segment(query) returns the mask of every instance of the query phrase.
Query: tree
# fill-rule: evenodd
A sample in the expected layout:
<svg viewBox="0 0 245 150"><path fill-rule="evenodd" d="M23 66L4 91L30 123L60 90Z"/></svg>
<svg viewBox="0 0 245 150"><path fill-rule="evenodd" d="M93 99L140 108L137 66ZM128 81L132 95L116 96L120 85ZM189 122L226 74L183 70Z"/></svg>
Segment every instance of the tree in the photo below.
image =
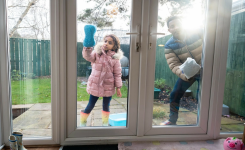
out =
<svg viewBox="0 0 245 150"><path fill-rule="evenodd" d="M95 3L95 7L86 9L80 14L78 16L78 20L89 24L93 24L97 26L99 28L107 27L111 27L113 22L115 21L114 15L115 16L120 17L125 19L129 17L126 14L127 10L128 12L127 0L109 0L111 1L105 0L89 0L86 2L93 2Z"/></svg>
<svg viewBox="0 0 245 150"><path fill-rule="evenodd" d="M92 24L96 25L98 28L111 27L112 27L112 25L115 20L113 12L116 12L118 8L118 13L114 14L116 15L124 19L128 22L130 21L130 17L125 13L129 12L127 8L130 6L127 6L126 0L87 0L87 2L91 2L95 3L95 7L93 8L85 9L82 13L78 15L78 20L85 23ZM171 15L177 15L181 13L181 12L189 7L192 0L161 0L159 1L160 5L170 5L171 8L169 10ZM158 16L158 23L163 27L165 24L165 19L167 18L162 19L162 17ZM114 6L114 11L110 11L107 7L113 4L118 7L116 8ZM112 13L107 13L110 12Z"/></svg>
<svg viewBox="0 0 245 150"><path fill-rule="evenodd" d="M19 35L25 38L29 38L34 36L36 39L40 39L49 38L49 29L50 25L49 20L49 15L48 17L49 10L44 6L46 5L48 1L46 0L17 0L19 1L13 0L9 0L8 3L8 13L9 33L9 37L13 37L17 31Z"/></svg>

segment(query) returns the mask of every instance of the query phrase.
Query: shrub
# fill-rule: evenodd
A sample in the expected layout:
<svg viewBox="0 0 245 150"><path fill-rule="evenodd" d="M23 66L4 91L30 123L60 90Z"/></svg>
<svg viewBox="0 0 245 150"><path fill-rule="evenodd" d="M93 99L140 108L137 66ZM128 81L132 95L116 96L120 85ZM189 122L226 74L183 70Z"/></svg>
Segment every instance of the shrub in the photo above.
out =
<svg viewBox="0 0 245 150"><path fill-rule="evenodd" d="M161 90L163 90L165 86L165 79L160 78L162 79L157 79L154 83L155 87Z"/></svg>
<svg viewBox="0 0 245 150"><path fill-rule="evenodd" d="M17 81L21 79L21 76L20 71L16 70L13 70L11 73L11 78L13 81Z"/></svg>

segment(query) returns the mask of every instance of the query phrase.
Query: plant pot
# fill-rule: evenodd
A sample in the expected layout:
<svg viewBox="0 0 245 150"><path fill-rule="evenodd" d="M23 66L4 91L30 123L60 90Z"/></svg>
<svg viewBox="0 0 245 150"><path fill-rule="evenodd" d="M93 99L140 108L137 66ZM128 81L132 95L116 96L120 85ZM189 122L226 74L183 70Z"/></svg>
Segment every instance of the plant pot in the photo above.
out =
<svg viewBox="0 0 245 150"><path fill-rule="evenodd" d="M154 99L159 99L159 95L161 90L156 88L154 88Z"/></svg>

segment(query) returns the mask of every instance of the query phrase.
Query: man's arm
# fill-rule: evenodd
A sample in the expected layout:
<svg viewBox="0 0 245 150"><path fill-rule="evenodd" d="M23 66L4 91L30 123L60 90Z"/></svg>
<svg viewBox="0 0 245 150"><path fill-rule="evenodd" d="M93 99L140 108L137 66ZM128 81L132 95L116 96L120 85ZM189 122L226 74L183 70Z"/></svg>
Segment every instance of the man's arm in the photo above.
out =
<svg viewBox="0 0 245 150"><path fill-rule="evenodd" d="M173 73L174 73L183 80L185 81L189 81L188 80L186 77L179 68L180 64L181 66L182 64L179 59L173 51L172 49L165 48L165 56L170 69L171 69Z"/></svg>

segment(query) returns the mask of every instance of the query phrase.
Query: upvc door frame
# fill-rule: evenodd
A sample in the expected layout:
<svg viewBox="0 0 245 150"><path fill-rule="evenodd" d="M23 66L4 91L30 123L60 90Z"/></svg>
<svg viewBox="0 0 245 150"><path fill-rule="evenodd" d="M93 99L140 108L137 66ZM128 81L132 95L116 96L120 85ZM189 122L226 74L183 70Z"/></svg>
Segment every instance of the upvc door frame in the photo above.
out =
<svg viewBox="0 0 245 150"><path fill-rule="evenodd" d="M137 102L138 98L139 70L139 64L141 47L137 53L136 49L136 42L137 36L131 36L130 53L130 60L129 83L128 101L127 118L127 127L84 127L86 128L77 127L77 95L76 91L77 87L77 76L76 71L77 59L77 35L76 28L77 21L76 4L76 0L67 0L63 1L64 7L61 7L66 10L64 20L66 16L66 27L62 28L66 31L66 49L61 50L67 55L62 57L66 59L66 64L63 69L65 71L66 69L66 76L62 76L62 81L66 81L66 88L62 89L66 91L66 99L62 101L64 103L62 107L67 112L63 116L67 118L64 118L62 124L66 124L65 132L66 136L65 139L68 138L90 137L115 136L125 136L136 135L136 131L137 121L135 118L137 118ZM141 23L141 7L135 7L141 4L141 0L134 0L132 2L131 30L131 32L137 32L138 25Z"/></svg>
<svg viewBox="0 0 245 150"><path fill-rule="evenodd" d="M220 133L221 120L222 112L222 108L224 96L225 86L227 58L228 52L229 37L230 29L231 14L232 6L232 1L230 0L220 0L219 13L217 24L216 38L214 59L213 68L213 75L212 77L213 81L213 85L211 89L211 103L210 107L213 113L209 115L211 124L210 124L209 128L211 128L213 132L213 139L232 137L242 138L242 133L236 132L224 133Z"/></svg>
<svg viewBox="0 0 245 150"><path fill-rule="evenodd" d="M6 0L2 0L1 2L0 0L0 21L1 19L0 26L0 58L1 56L0 63L0 73L1 71L0 80L0 91L1 97L0 102L2 105L0 106L1 110L2 120L3 129L2 136L4 143L8 144L8 137L10 134L11 129L10 110L11 110L10 107L11 106L9 101L10 97L10 88L9 83L10 79L9 66L8 51L7 53L8 46L8 42L7 23L7 4Z"/></svg>
<svg viewBox="0 0 245 150"><path fill-rule="evenodd" d="M3 48L4 50L6 46L6 41L4 37L5 37L6 33L3 33L6 26L5 20L6 20L5 10L6 8L6 1L0 1L0 20L2 20L0 24L0 53ZM0 149L4 148L2 146L4 142L2 136L3 138L4 132L3 134L3 130L2 113L3 106L2 99L2 89L1 91L2 87L1 85L2 79L2 75L0 75ZM0 61L0 71L3 71L1 70L2 66L2 61ZM5 44L3 44L4 42Z"/></svg>
<svg viewBox="0 0 245 150"><path fill-rule="evenodd" d="M25 145L33 145L56 144L60 144L59 133L59 125L58 121L60 116L58 112L60 107L58 102L59 96L59 42L59 0L50 0L50 11L51 31L50 35L51 41L51 67L52 71L51 76L51 106L52 128L52 137L36 138L25 138L25 134L23 140ZM7 21L7 5L6 0L1 0L0 3L2 8L0 10L0 21L1 19L0 26L0 47L1 49L0 54L1 60L0 58L1 80L1 95L2 105L0 107L5 106L1 110L3 122L3 139L5 144L9 146L8 138L10 134L11 136L12 130L12 122L11 93L11 88L10 68L8 44Z"/></svg>
<svg viewBox="0 0 245 150"><path fill-rule="evenodd" d="M214 59L213 58L214 53L215 49L216 27L216 17L218 14L218 8L219 0L207 0L206 17L205 32L204 37L203 50L204 48L203 55L203 66L202 81L200 84L200 88L201 94L199 94L201 99L199 106L199 116L197 116L197 126L152 126L152 121L153 103L152 99L154 94L152 89L154 89L155 67L155 58L156 40L156 36L152 38L152 49L148 51L149 62L148 65L148 75L147 86L149 89L146 94L148 101L146 101L145 125L145 135L169 134L186 134L184 135L191 134L196 134L203 135L207 134L208 128L208 120L210 101L210 96L211 92L210 91L212 84L212 68ZM157 31L157 20L156 20L158 13L156 8L158 8L158 2L159 1L155 0L151 2L152 6L151 7L150 24L151 22L151 32L156 33ZM209 136L213 136L210 133Z"/></svg>

